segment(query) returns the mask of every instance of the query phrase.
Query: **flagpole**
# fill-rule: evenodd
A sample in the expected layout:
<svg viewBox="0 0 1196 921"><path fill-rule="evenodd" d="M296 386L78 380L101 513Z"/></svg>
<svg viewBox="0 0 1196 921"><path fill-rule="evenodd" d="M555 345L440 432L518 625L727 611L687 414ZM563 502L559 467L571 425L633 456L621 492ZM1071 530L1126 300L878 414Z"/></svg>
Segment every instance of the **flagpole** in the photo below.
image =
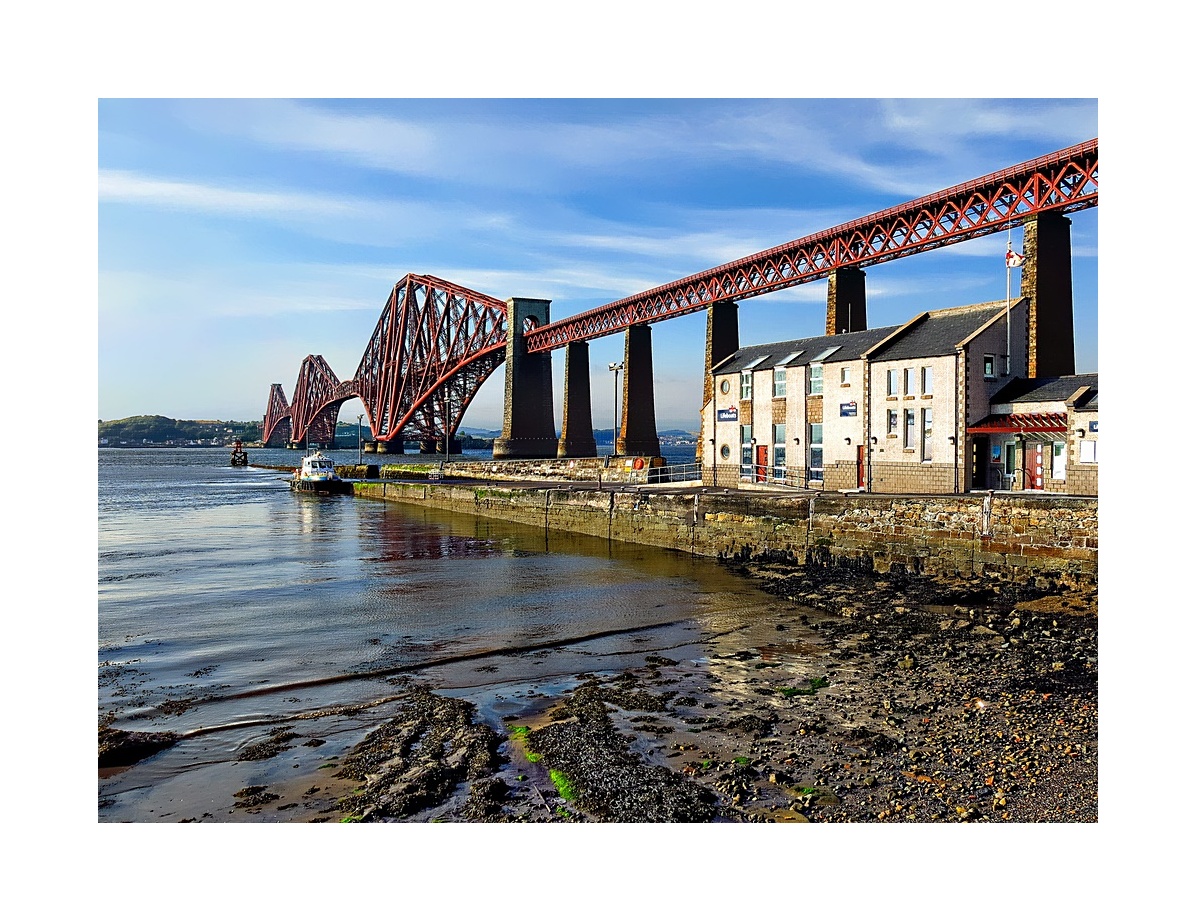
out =
<svg viewBox="0 0 1196 921"><path fill-rule="evenodd" d="M1011 269L1009 254L1012 253L1011 233L1012 227L1011 221L1007 229L1007 256L1006 260L1007 280L1006 314L1007 336L1006 369L1006 376L1011 375L1011 333L1010 329Z"/></svg>
<svg viewBox="0 0 1196 921"><path fill-rule="evenodd" d="M1007 257L1007 287L1006 308L1007 342L1006 365L1006 376L1011 375L1011 342L1010 319L1010 298L1011 276L1011 267Z"/></svg>

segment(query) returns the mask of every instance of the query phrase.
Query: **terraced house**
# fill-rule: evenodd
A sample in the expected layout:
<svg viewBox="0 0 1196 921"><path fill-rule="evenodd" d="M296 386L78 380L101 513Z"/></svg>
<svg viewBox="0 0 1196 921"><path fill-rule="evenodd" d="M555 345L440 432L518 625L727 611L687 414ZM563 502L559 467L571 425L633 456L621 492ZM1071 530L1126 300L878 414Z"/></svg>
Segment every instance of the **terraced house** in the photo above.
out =
<svg viewBox="0 0 1196 921"><path fill-rule="evenodd" d="M711 369L713 398L704 408L703 466L707 483L739 486L766 483L903 494L960 492L975 489L1040 489L1082 495L1096 495L1096 375L1027 381L1029 327L1027 298L924 312L903 325L742 347ZM1050 430L1032 431L1046 413ZM1050 462L1049 476L1039 476L1039 466Z"/></svg>

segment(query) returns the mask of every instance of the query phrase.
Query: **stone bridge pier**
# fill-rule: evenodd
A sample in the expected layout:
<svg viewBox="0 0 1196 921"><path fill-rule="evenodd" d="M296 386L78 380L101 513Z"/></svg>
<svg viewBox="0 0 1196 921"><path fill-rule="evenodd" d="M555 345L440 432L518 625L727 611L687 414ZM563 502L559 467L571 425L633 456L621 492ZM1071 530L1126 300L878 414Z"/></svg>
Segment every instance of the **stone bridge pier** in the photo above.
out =
<svg viewBox="0 0 1196 921"><path fill-rule="evenodd" d="M826 335L833 335L867 329L867 312L865 278L865 273L859 269L849 267L836 269L828 276L828 286L826 328Z"/></svg>
<svg viewBox="0 0 1196 921"><path fill-rule="evenodd" d="M654 405L651 327L645 324L628 327L625 336L624 372L622 398L622 422L616 440L616 454L621 455L660 456L660 444L657 432Z"/></svg>
<svg viewBox="0 0 1196 921"><path fill-rule="evenodd" d="M1059 213L1046 212L1028 219L1023 227L1024 262L1021 268L1021 295L1029 299L1029 350L1028 371L1029 377L1055 377L1075 374L1074 320L1071 257L1070 219Z"/></svg>
<svg viewBox="0 0 1196 921"><path fill-rule="evenodd" d="M557 458L597 457L597 448L593 430L589 362L589 343L585 341L570 342L566 347L565 366L564 402L561 435L557 449Z"/></svg>
<svg viewBox="0 0 1196 921"><path fill-rule="evenodd" d="M502 435L494 441L493 455L496 459L551 458L557 455L558 441L554 422L551 353L547 351L530 354L526 351L525 330L547 324L550 320L550 300L525 298L507 299L507 341L506 346L504 415Z"/></svg>

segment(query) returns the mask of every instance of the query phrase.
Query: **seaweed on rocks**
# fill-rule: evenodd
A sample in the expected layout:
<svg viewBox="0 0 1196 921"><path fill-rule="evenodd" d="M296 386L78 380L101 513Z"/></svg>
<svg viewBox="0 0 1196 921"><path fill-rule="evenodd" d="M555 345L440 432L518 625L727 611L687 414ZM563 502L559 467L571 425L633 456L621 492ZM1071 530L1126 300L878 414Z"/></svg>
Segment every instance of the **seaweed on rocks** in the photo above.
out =
<svg viewBox="0 0 1196 921"><path fill-rule="evenodd" d="M546 763L568 778L581 808L599 820L623 822L704 822L716 817L718 799L711 791L679 774L658 765L650 765L631 751L628 738L616 730L607 709L608 702L626 695L591 680L578 687L559 709L556 721L529 734L528 743Z"/></svg>

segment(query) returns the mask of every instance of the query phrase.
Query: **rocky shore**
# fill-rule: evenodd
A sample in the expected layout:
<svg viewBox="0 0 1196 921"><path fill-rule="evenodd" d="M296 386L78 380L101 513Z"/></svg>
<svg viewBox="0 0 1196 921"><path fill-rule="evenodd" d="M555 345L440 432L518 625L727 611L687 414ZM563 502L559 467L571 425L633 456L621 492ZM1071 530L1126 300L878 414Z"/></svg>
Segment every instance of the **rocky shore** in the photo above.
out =
<svg viewBox="0 0 1196 921"><path fill-rule="evenodd" d="M778 599L765 618L703 638L708 654L698 661L646 653L643 666L613 675L582 675L576 688L525 723L507 722L501 732L479 721L472 705L415 683L400 714L372 733L343 759L336 777L351 789L316 821L635 822L1097 822L1097 592L1041 580L1013 584L980 577L948 580L847 569L816 559L803 566L787 560L729 563Z"/></svg>

